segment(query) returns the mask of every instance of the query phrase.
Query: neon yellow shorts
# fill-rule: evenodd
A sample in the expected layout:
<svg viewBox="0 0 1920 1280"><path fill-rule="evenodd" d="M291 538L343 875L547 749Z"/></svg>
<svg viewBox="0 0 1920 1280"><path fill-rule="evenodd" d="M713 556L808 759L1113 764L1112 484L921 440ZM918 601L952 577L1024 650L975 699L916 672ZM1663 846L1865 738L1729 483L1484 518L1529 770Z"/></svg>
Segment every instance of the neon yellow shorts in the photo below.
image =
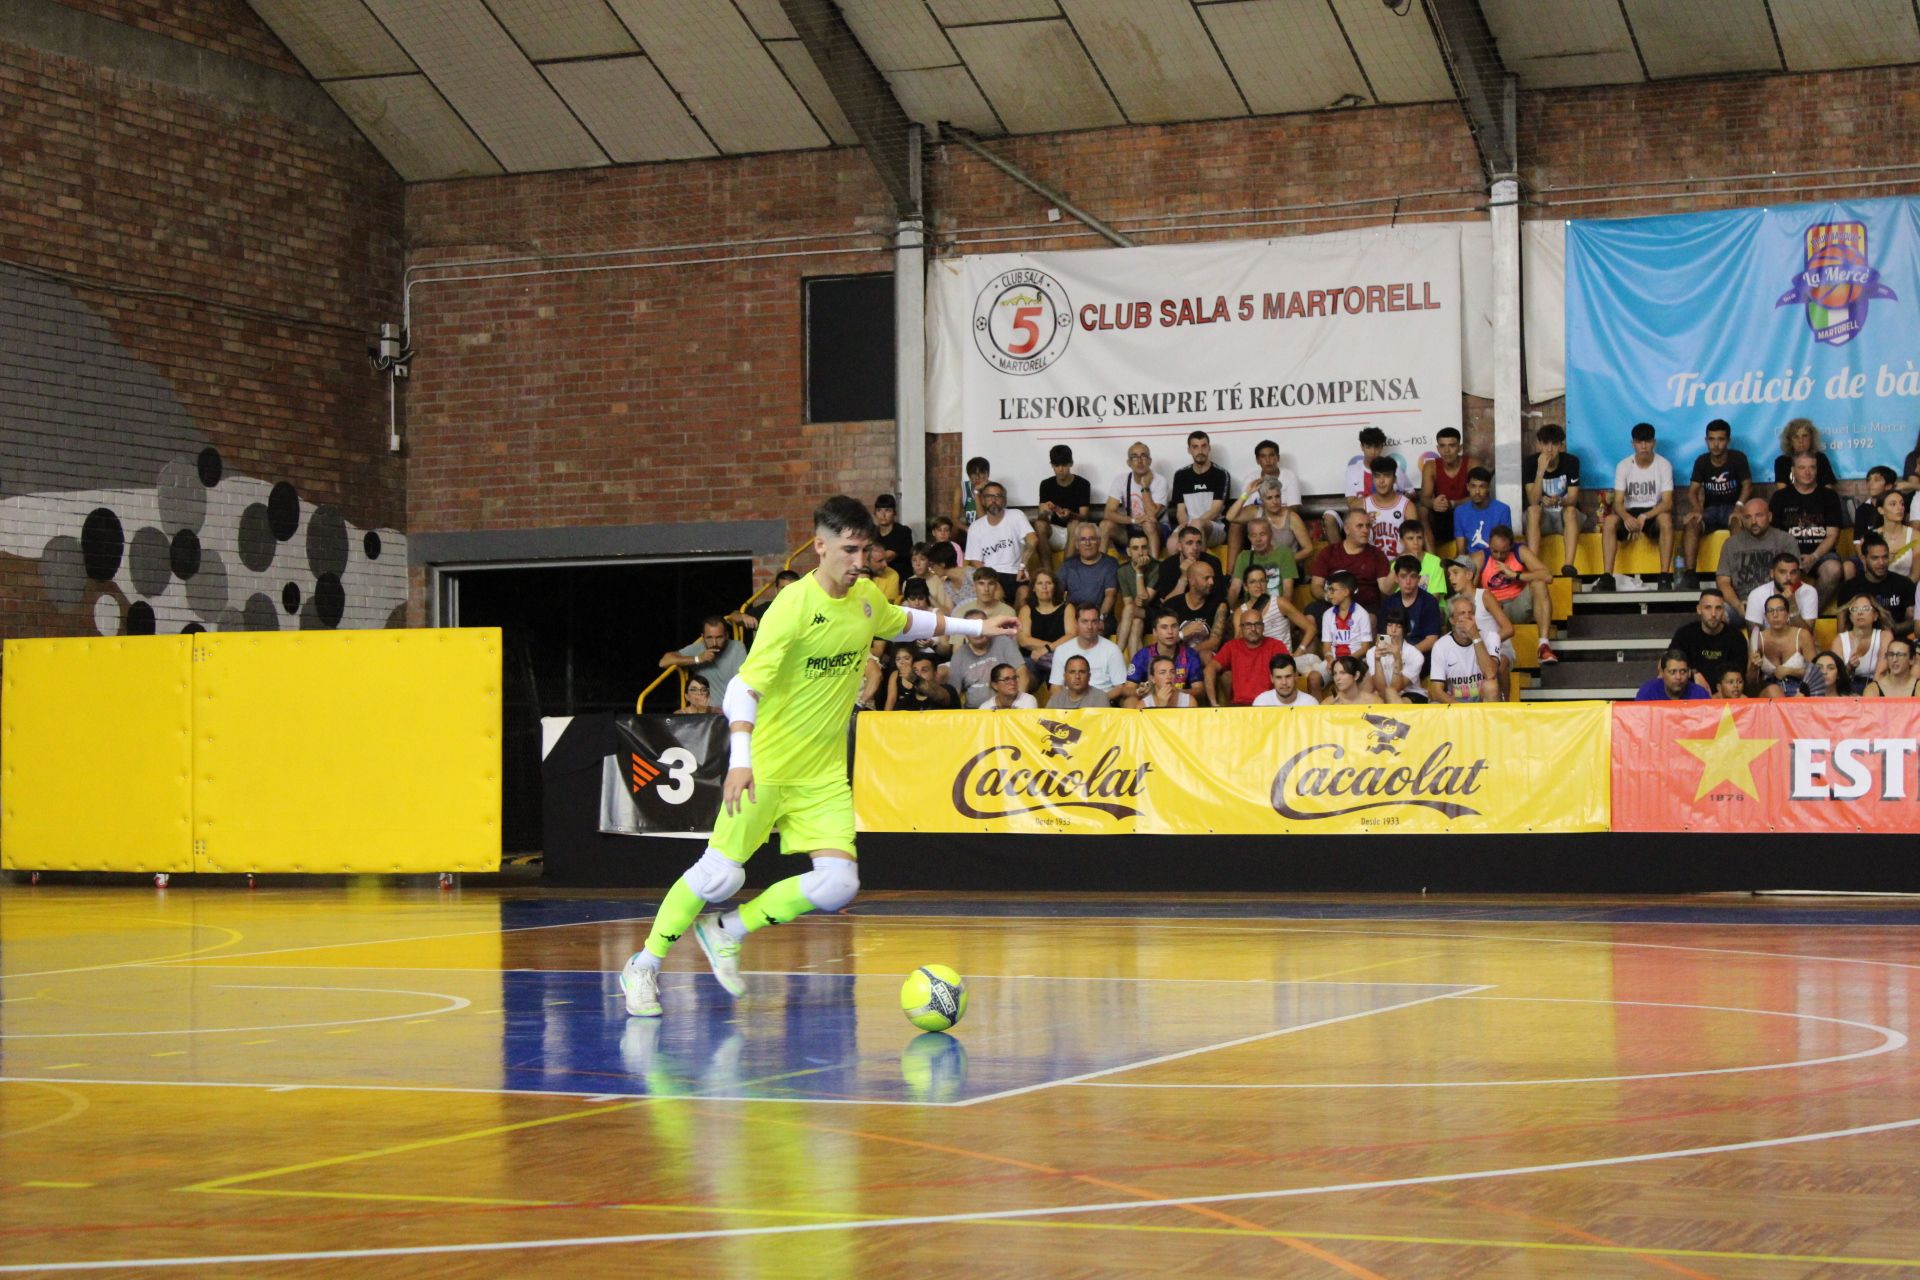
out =
<svg viewBox="0 0 1920 1280"><path fill-rule="evenodd" d="M710 844L732 860L743 865L766 841L773 828L779 828L783 853L810 853L820 850L835 850L855 855L855 828L850 784L843 779L831 783L792 785L756 783L753 801L743 798L740 813L729 815L722 806Z"/></svg>

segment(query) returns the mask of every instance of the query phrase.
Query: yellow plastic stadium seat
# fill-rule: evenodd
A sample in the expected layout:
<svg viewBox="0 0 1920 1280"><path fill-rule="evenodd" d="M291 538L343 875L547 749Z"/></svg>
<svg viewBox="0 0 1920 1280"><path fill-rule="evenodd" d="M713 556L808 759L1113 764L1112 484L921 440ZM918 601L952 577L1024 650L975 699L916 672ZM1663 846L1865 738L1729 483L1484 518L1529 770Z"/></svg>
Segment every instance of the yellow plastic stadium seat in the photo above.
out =
<svg viewBox="0 0 1920 1280"><path fill-rule="evenodd" d="M1538 668L1538 654L1539 628L1535 623L1515 624L1512 641L1516 655L1515 667L1531 670Z"/></svg>
<svg viewBox="0 0 1920 1280"><path fill-rule="evenodd" d="M1838 622L1836 618L1823 616L1814 621L1814 636L1817 650L1828 650L1833 648L1837 636Z"/></svg>
<svg viewBox="0 0 1920 1280"><path fill-rule="evenodd" d="M1615 573L1649 576L1659 574L1659 548L1656 536L1649 535L1621 541L1618 546L1615 565ZM1679 544L1676 536L1675 546L1677 551ZM1592 535L1597 542L1600 536Z"/></svg>
<svg viewBox="0 0 1920 1280"><path fill-rule="evenodd" d="M1835 549L1837 554L1845 558L1855 554L1854 536L1851 527L1843 527L1839 534Z"/></svg>
<svg viewBox="0 0 1920 1280"><path fill-rule="evenodd" d="M1722 530L1709 533L1702 538L1697 554L1698 564L1688 567L1704 577L1716 572L1721 550L1730 535L1728 531Z"/></svg>
<svg viewBox="0 0 1920 1280"><path fill-rule="evenodd" d="M1573 580L1558 576L1549 585L1551 616L1554 621L1563 622L1570 618L1573 612Z"/></svg>

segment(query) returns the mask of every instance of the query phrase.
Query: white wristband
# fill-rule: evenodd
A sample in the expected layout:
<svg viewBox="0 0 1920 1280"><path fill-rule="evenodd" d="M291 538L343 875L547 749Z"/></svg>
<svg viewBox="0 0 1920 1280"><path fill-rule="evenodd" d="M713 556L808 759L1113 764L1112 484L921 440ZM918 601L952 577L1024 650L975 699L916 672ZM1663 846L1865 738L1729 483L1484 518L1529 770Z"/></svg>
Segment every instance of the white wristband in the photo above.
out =
<svg viewBox="0 0 1920 1280"><path fill-rule="evenodd" d="M751 768L751 756L750 749L751 733L747 731L735 730L730 732L730 769Z"/></svg>
<svg viewBox="0 0 1920 1280"><path fill-rule="evenodd" d="M947 621L947 635L958 637L977 637L983 634L984 626L984 619L977 619L949 617Z"/></svg>

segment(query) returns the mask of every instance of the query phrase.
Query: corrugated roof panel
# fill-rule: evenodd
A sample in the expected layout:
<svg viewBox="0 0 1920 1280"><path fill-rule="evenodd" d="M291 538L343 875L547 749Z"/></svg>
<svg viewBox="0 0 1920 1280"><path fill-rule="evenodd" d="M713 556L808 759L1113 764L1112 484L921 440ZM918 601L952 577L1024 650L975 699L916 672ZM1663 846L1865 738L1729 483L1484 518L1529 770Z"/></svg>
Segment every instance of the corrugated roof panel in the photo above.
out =
<svg viewBox="0 0 1920 1280"><path fill-rule="evenodd" d="M399 74L415 70L414 63L358 0L250 0L253 8L315 79Z"/></svg>
<svg viewBox="0 0 1920 1280"><path fill-rule="evenodd" d="M837 0L838 7L875 66L883 72L906 69L920 69L950 65L956 60L954 50L922 0Z"/></svg>
<svg viewBox="0 0 1920 1280"><path fill-rule="evenodd" d="M615 15L599 0L488 0L489 8L530 59L541 61L552 59L618 55L638 52L638 46Z"/></svg>
<svg viewBox="0 0 1920 1280"><path fill-rule="evenodd" d="M766 46L834 143L841 145L856 145L860 139L802 42L795 40L767 41Z"/></svg>
<svg viewBox="0 0 1920 1280"><path fill-rule="evenodd" d="M453 112L423 75L331 80L323 86L406 182L501 174L504 170L459 116Z"/></svg>
<svg viewBox="0 0 1920 1280"><path fill-rule="evenodd" d="M1200 18L1187 0L1062 0L1063 8L1129 120L1142 123L1227 117L1246 114L1247 107Z"/></svg>
<svg viewBox="0 0 1920 1280"><path fill-rule="evenodd" d="M1350 98L1354 105L1371 100L1369 88L1335 18L1323 0L1246 0L1204 7L1201 11L1254 114L1273 114L1318 110Z"/></svg>
<svg viewBox="0 0 1920 1280"><path fill-rule="evenodd" d="M784 11L779 0L733 0L756 34L767 40L782 39L797 39L798 35Z"/></svg>
<svg viewBox="0 0 1920 1280"><path fill-rule="evenodd" d="M1062 20L955 28L949 33L1005 127L1016 134L1119 125L1126 121L1071 28Z"/></svg>
<svg viewBox="0 0 1920 1280"><path fill-rule="evenodd" d="M718 151L645 56L547 64L542 71L615 162L634 163L713 156Z"/></svg>
<svg viewBox="0 0 1920 1280"><path fill-rule="evenodd" d="M1482 8L1505 64L1527 89L1638 82L1646 78L1618 0L1557 0L1550 6L1535 0L1481 0Z"/></svg>
<svg viewBox="0 0 1920 1280"><path fill-rule="evenodd" d="M1449 100L1455 95L1450 78L1431 26L1417 6L1398 16L1376 0L1332 0L1332 6L1378 102L1389 104Z"/></svg>
<svg viewBox="0 0 1920 1280"><path fill-rule="evenodd" d="M1717 0L1707 5L1676 5L1670 0L1622 0L1649 75L1655 79L1783 69L1764 0Z"/></svg>
<svg viewBox="0 0 1920 1280"><path fill-rule="evenodd" d="M1790 71L1811 71L1920 61L1920 27L1910 0L1770 0L1773 22Z"/></svg>
<svg viewBox="0 0 1920 1280"><path fill-rule="evenodd" d="M930 128L943 121L983 134L998 134L1004 130L965 65L951 67L886 73L898 102L909 118Z"/></svg>
<svg viewBox="0 0 1920 1280"><path fill-rule="evenodd" d="M1016 21L1060 16L1061 11L1057 0L927 0L936 18L945 26Z"/></svg>

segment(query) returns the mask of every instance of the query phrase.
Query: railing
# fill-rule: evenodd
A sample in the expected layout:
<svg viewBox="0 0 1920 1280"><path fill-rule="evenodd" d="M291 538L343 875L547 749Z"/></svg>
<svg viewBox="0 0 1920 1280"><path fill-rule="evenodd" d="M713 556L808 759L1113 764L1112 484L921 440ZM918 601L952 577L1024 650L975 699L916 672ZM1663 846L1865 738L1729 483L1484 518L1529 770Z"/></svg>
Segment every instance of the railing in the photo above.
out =
<svg viewBox="0 0 1920 1280"><path fill-rule="evenodd" d="M678 676L678 699L676 707L685 705L685 692L690 668L679 666L663 668L659 675L640 691L635 703L635 714L644 713L646 699L671 676ZM812 546L813 539L809 537L790 551L783 564L783 570L790 569L796 560ZM771 589L774 583L770 580L739 606L735 613L743 613ZM732 638L736 641L744 641L744 627L738 622L732 624ZM712 693L716 699L725 691L712 689Z"/></svg>

